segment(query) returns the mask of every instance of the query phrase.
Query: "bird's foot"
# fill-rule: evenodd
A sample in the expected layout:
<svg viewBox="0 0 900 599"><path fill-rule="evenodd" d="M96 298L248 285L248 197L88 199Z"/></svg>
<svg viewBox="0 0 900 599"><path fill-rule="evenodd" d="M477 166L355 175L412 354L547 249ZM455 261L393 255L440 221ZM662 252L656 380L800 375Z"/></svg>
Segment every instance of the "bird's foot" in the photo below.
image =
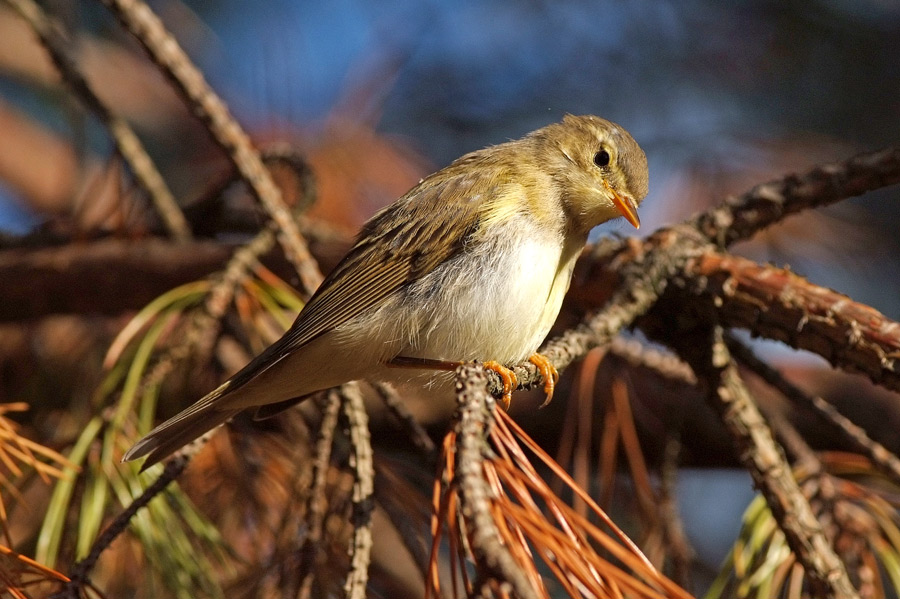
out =
<svg viewBox="0 0 900 599"><path fill-rule="evenodd" d="M511 402L512 390L515 389L518 383L517 378L512 370L495 361L488 361L483 364L485 369L495 371L499 376L503 384L501 401L505 409L508 410Z"/></svg>
<svg viewBox="0 0 900 599"><path fill-rule="evenodd" d="M544 391L547 397L540 407L544 407L549 404L552 399L556 385L559 379L559 374L557 370L549 360L541 354L536 353L529 357L529 362L535 365L542 376L544 380Z"/></svg>

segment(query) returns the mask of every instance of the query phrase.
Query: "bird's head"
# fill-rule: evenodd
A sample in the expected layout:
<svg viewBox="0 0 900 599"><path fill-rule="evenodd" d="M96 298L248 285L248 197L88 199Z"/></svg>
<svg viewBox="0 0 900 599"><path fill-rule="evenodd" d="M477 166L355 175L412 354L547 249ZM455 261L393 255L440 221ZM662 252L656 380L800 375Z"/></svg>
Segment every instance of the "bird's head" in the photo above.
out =
<svg viewBox="0 0 900 599"><path fill-rule="evenodd" d="M566 210L576 227L586 231L601 223L623 215L635 228L640 225L636 209L648 192L648 168L645 154L629 133L619 125L595 116L580 116L566 115L562 122L545 127L532 134L539 147L539 155L545 157L548 162L546 166L557 184Z"/></svg>

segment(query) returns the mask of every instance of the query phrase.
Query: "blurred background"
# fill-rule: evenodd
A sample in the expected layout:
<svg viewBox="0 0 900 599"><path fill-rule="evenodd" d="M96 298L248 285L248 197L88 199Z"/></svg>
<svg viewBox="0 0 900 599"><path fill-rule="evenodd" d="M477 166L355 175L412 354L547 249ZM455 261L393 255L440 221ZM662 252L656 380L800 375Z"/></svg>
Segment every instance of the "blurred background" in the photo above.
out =
<svg viewBox="0 0 900 599"><path fill-rule="evenodd" d="M420 2L343 0L327 3L272 1L248 4L236 1L156 2L152 4L258 142L287 138L329 156L324 162L365 182L353 197L363 205L339 210L351 229L406 189L422 174L444 165L464 152L519 136L569 113L594 113L625 125L647 151L651 169L651 193L641 212L646 231L683 218L711 202L772 177L896 142L900 134L900 3L887 0L748 1L724 4L712 1ZM0 16L0 124L7 122L0 154L0 229L21 232L40 222L79 186L64 169L109 151L105 134L71 103L60 103L52 67L20 21L6 10ZM188 203L198 169L198 148L206 143L163 81L99 5L55 0L47 5L75 33L87 74L138 128L181 200ZM886 276L897 249L900 216L886 193L789 222L754 257L789 263L821 284L835 287L896 317L900 312L900 277ZM57 168L25 182L17 161L29 161L24 144L11 144L13 123L76 141L75 152ZM621 222L609 228L630 234ZM392 160L390 169L380 168L379 160Z"/></svg>
<svg viewBox="0 0 900 599"><path fill-rule="evenodd" d="M896 142L900 134L900 3L887 0L744 1L725 5L711 0L591 2L368 2L345 0L327 3L266 1L251 6L236 1L152 3L240 120L260 142L286 138L323 153L341 148L328 162L335 168L360 170L353 179L380 178L370 190L359 190L366 204L343 216L351 228L413 184L420 174L440 167L467 151L510 139L560 118L564 112L597 114L626 126L646 150L651 166L651 193L641 212L646 231L683 218L713 201L779 175ZM208 141L201 135L187 135L193 125L163 81L99 5L55 0L47 5L73 32L89 78L134 122L183 202L189 202L190 183L196 181L198 148ZM884 277L898 244L900 217L885 194L818 213L799 226L792 220L757 258L783 261L892 315L898 315L898 277ZM8 124L0 152L30 161L21 144L12 144L12 123L47 128L46 134L77 141L67 165L109 152L105 134L71 103L59 102L52 67L14 14L4 10L0 27L0 118ZM0 156L0 229L22 232L38 223L66 197L66 162L31 188L12 175L14 158ZM373 167L390 150L401 152L391 173ZM834 265L837 259L852 272L848 278ZM621 222L609 228L631 234ZM378 139L358 137L367 130Z"/></svg>
<svg viewBox="0 0 900 599"><path fill-rule="evenodd" d="M154 1L152 5L259 145L285 140L303 149L315 169L322 195L313 213L349 232L424 176L468 151L517 137L570 113L595 113L625 126L645 149L651 169L651 193L641 208L642 236L766 180L900 142L900 3L893 0L717 1L386 1L340 0L329 2ZM0 228L17 237L54 223L73 235L130 234L129 221L108 207L128 184L108 166L111 146L102 127L74 103L58 82L53 67L22 21L0 2ZM188 206L225 161L159 74L98 3L52 0L44 6L64 24L77 44L79 60L97 90L136 127L180 202ZM895 188L790 219L735 249L739 254L782 265L900 320L900 202ZM899 444L895 405L888 417L872 409L867 383L823 375L823 361L771 345L766 352L797 377L831 396L896 449ZM50 335L35 325L26 336L6 326L4 401L20 396L29 387L25 356L71 353L79 342L55 348L58 331ZM735 482L730 474L724 480L686 475L682 494L687 507L713 493L702 486L720 483L737 490L727 526L714 526L730 544L752 492L748 477ZM710 524L706 506L694 513L684 507L689 528ZM699 441L687 463L729 465L705 454ZM612 223L596 234L635 234L626 223ZM724 552L699 548L714 568ZM710 541L712 532L703 528L691 540ZM60 391L73 381L40 382ZM896 404L896 397L881 397L882 405ZM83 324L66 323L87 336Z"/></svg>

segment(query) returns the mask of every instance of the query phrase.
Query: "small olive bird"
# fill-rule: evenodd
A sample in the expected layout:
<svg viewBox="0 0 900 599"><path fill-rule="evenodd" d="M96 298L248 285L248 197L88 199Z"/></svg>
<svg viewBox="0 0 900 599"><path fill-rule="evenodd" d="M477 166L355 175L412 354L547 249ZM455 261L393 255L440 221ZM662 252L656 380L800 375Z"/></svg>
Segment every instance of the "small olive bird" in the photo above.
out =
<svg viewBox="0 0 900 599"><path fill-rule="evenodd" d="M125 454L125 461L147 456L146 468L245 409L272 408L355 379L396 380L412 368L430 368L428 376L440 378L437 370L475 359L498 364L515 364L532 356L552 381L555 371L533 355L553 325L569 285L575 262L594 226L622 215L638 228L637 207L648 192L648 169L644 152L625 129L599 117L566 115L563 120L512 141L467 154L425 179L366 223L352 249L327 277L296 318L290 330L226 382L177 415L156 427Z"/></svg>

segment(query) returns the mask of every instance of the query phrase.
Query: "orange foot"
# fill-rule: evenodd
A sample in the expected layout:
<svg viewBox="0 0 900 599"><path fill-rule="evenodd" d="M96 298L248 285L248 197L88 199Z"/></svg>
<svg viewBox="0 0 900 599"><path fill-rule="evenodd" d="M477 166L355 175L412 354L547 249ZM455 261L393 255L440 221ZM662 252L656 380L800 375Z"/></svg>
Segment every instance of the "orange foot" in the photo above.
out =
<svg viewBox="0 0 900 599"><path fill-rule="evenodd" d="M508 410L511 402L511 397L512 391L518 384L517 378L512 370L495 361L488 361L483 364L484 368L496 372L500 377L503 383L503 394L500 400L503 404L504 408Z"/></svg>
<svg viewBox="0 0 900 599"><path fill-rule="evenodd" d="M544 390L546 395L546 399L540 407L548 405L552 399L556 385L559 379L559 374L557 370L544 355L536 353L529 357L529 361L537 367L544 380Z"/></svg>

